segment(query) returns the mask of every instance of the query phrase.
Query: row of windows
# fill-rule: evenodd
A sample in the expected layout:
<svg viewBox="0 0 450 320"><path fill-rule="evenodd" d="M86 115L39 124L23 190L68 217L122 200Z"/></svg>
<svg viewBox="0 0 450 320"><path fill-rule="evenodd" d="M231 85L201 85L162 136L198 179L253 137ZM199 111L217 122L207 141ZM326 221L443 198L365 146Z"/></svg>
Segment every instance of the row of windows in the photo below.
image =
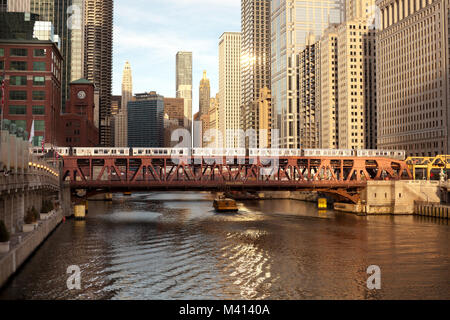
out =
<svg viewBox="0 0 450 320"><path fill-rule="evenodd" d="M12 115L26 115L27 113L27 106L25 105L13 105L9 106L9 114ZM37 106L32 106L32 114L35 115L45 115L45 106L39 105Z"/></svg>
<svg viewBox="0 0 450 320"><path fill-rule="evenodd" d="M28 63L25 61L11 61L10 64L10 68L8 68L12 71L27 71L28 69ZM46 71L46 62L34 61L32 70L35 71ZM5 68L4 61L0 61L0 70L6 69Z"/></svg>
<svg viewBox="0 0 450 320"><path fill-rule="evenodd" d="M13 101L18 101L16 100L24 101L28 99L27 91L10 91L9 94L9 99ZM32 94L32 100L44 100L46 99L46 95L45 91L33 91Z"/></svg>
<svg viewBox="0 0 450 320"><path fill-rule="evenodd" d="M9 84L12 86L26 86L27 84L27 76L12 76L11 75ZM38 86L44 86L45 84L45 77L43 76L34 76L33 79L33 85Z"/></svg>
<svg viewBox="0 0 450 320"><path fill-rule="evenodd" d="M45 131L45 121L43 120L34 120L34 130L37 131ZM25 120L11 120L11 123L15 124L18 128L22 128L23 130L27 130L27 121Z"/></svg>
<svg viewBox="0 0 450 320"><path fill-rule="evenodd" d="M24 48L11 48L10 51L10 56L19 57L27 57L28 55L28 49ZM46 55L46 49L33 49L33 56L36 57L45 57ZM0 57L3 57L5 54L5 50L4 48L0 48Z"/></svg>

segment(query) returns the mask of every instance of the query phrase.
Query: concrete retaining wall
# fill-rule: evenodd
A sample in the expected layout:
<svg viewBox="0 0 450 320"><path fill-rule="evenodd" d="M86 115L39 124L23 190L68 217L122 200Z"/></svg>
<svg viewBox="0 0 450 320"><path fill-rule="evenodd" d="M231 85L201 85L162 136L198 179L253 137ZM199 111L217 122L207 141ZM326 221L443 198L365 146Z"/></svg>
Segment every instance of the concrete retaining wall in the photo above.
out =
<svg viewBox="0 0 450 320"><path fill-rule="evenodd" d="M445 219L449 219L450 210L450 206L446 205L436 204L432 204L416 203L414 211L415 215Z"/></svg>
<svg viewBox="0 0 450 320"><path fill-rule="evenodd" d="M14 246L9 253L0 256L0 287L2 287L7 281L27 259L44 241L55 228L61 223L63 215L62 210L59 210L55 215L48 220L44 221L39 221L39 225L37 229L30 233L26 233L18 234L11 242ZM18 240L21 236L21 240L19 243Z"/></svg>

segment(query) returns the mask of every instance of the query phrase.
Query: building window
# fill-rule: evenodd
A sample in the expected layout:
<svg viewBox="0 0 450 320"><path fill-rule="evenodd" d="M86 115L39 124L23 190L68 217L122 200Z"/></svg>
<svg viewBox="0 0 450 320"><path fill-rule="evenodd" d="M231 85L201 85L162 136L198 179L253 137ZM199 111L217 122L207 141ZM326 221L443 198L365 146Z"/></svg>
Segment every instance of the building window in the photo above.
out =
<svg viewBox="0 0 450 320"><path fill-rule="evenodd" d="M26 57L28 54L28 50L23 48L11 48L10 53L11 56L22 57Z"/></svg>
<svg viewBox="0 0 450 320"><path fill-rule="evenodd" d="M12 115L26 115L27 111L27 107L22 105L13 106L15 105L11 106L9 106L9 114Z"/></svg>
<svg viewBox="0 0 450 320"><path fill-rule="evenodd" d="M34 136L33 139L33 146L36 147L40 147L42 145L42 141L44 137L42 136Z"/></svg>
<svg viewBox="0 0 450 320"><path fill-rule="evenodd" d="M45 57L46 55L46 49L34 49L34 57Z"/></svg>
<svg viewBox="0 0 450 320"><path fill-rule="evenodd" d="M4 55L4 48L0 48L0 57L3 57Z"/></svg>
<svg viewBox="0 0 450 320"><path fill-rule="evenodd" d="M27 100L27 91L10 91L10 100Z"/></svg>
<svg viewBox="0 0 450 320"><path fill-rule="evenodd" d="M46 71L46 63L44 62L35 62L37 61L33 62L33 70L36 71Z"/></svg>
<svg viewBox="0 0 450 320"><path fill-rule="evenodd" d="M34 100L45 100L45 91L33 91L32 98Z"/></svg>
<svg viewBox="0 0 450 320"><path fill-rule="evenodd" d="M27 69L27 62L23 61L11 61L10 64L10 70L13 71L26 71Z"/></svg>
<svg viewBox="0 0 450 320"><path fill-rule="evenodd" d="M0 61L0 70L4 70L4 61L2 61L4 60Z"/></svg>
<svg viewBox="0 0 450 320"><path fill-rule="evenodd" d="M35 131L45 131L45 121L43 120L35 120L34 123L35 127Z"/></svg>
<svg viewBox="0 0 450 320"><path fill-rule="evenodd" d="M27 129L26 126L27 125L26 120L11 120L11 123L15 124L18 128L21 128L25 130Z"/></svg>
<svg viewBox="0 0 450 320"><path fill-rule="evenodd" d="M45 77L43 76L34 76L33 79L33 85L36 86L44 86L45 84Z"/></svg>
<svg viewBox="0 0 450 320"><path fill-rule="evenodd" d="M32 114L35 115L45 115L45 106L33 106L32 109Z"/></svg>
<svg viewBox="0 0 450 320"><path fill-rule="evenodd" d="M27 84L27 77L25 76L11 76L10 79L10 85L13 86L26 86Z"/></svg>

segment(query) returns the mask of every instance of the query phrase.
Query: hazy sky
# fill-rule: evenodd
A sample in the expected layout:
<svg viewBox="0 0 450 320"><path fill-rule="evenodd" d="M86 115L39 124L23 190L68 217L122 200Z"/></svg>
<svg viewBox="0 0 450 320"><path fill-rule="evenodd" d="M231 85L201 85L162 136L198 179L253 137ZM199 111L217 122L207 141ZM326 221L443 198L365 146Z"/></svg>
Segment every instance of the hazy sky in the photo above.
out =
<svg viewBox="0 0 450 320"><path fill-rule="evenodd" d="M130 62L133 74L133 93L156 91L166 97L175 97L175 56L178 51L193 51L193 112L198 112L198 90L203 70L207 71L208 77L211 81L211 96L215 96L218 90L218 40L222 33L228 31L240 31L240 0L114 0L114 56L113 79L113 94L120 95L123 68L126 60Z"/></svg>

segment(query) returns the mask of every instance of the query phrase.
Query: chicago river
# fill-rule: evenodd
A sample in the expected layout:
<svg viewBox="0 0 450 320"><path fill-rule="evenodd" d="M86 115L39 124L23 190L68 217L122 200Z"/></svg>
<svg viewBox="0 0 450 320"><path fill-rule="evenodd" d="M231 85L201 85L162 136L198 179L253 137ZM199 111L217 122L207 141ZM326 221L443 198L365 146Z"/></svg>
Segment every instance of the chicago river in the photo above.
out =
<svg viewBox="0 0 450 320"><path fill-rule="evenodd" d="M450 270L448 220L413 216L374 216L360 217L351 214L317 210L317 204L292 200L251 201L239 202L240 211L236 214L217 214L212 207L214 196L208 193L136 193L131 196L115 195L112 202L89 202L89 212L85 221L65 220L0 292L0 299L449 299ZM367 289L367 268L372 265L379 266L381 271L381 290ZM81 273L81 290L67 288L68 266L79 266Z"/></svg>

